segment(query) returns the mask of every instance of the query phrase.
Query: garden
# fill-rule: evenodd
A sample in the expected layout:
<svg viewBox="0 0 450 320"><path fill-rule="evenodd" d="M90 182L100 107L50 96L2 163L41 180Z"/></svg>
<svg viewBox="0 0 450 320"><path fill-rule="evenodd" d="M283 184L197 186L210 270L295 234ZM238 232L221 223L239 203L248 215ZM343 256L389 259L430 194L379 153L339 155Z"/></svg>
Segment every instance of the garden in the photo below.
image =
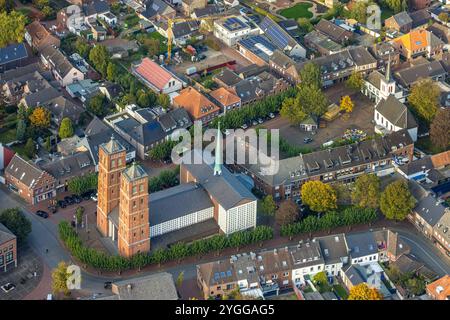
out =
<svg viewBox="0 0 450 320"><path fill-rule="evenodd" d="M279 14L289 19L294 19L296 20L300 18L305 18L309 19L313 17L313 13L308 10L313 6L311 3L307 2L301 2L289 8L283 9L279 11Z"/></svg>

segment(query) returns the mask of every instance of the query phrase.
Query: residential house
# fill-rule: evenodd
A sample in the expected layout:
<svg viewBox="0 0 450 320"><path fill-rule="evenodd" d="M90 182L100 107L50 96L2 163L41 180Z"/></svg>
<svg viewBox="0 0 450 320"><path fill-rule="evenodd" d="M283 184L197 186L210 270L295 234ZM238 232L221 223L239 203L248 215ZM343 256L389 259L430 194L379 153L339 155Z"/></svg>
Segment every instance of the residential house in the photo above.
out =
<svg viewBox="0 0 450 320"><path fill-rule="evenodd" d="M222 41L229 46L234 46L241 40L247 37L260 34L261 31L258 29L257 25L250 21L244 17L240 16L234 16L232 17L227 17L220 19L214 21L214 36Z"/></svg>
<svg viewBox="0 0 450 320"><path fill-rule="evenodd" d="M159 65L155 62L146 57L147 58L142 59L141 63L136 66L132 67L133 74L137 76L145 85L154 91L158 93L162 93L169 94L173 93L182 89L183 84L181 80L176 76L164 67Z"/></svg>
<svg viewBox="0 0 450 320"><path fill-rule="evenodd" d="M413 23L413 21L410 16L406 11L402 11L385 20L385 25L386 29L390 29L395 30L402 33L407 33L411 31Z"/></svg>
<svg viewBox="0 0 450 320"><path fill-rule="evenodd" d="M437 223L433 228L433 236L435 241L435 244L445 255L450 256L450 211L447 207L447 209Z"/></svg>
<svg viewBox="0 0 450 320"><path fill-rule="evenodd" d="M98 83L95 82L90 79L85 79L80 81L71 84L66 87L66 90L72 98L77 98L81 100L84 104L86 102L99 93L99 87Z"/></svg>
<svg viewBox="0 0 450 320"><path fill-rule="evenodd" d="M306 58L306 49L293 38L279 25L269 17L265 16L259 26L259 27L266 37L281 51L291 57L302 58Z"/></svg>
<svg viewBox="0 0 450 320"><path fill-rule="evenodd" d="M328 55L332 54L337 53L343 50L343 46L330 39L329 37L316 30L313 30L304 36L304 41L306 46L312 50L317 51L321 55Z"/></svg>
<svg viewBox="0 0 450 320"><path fill-rule="evenodd" d="M408 3L408 9L412 11L414 11L424 9L429 7L431 3L431 0L409 0Z"/></svg>
<svg viewBox="0 0 450 320"><path fill-rule="evenodd" d="M215 103L221 108L221 113L225 113L230 110L238 108L241 106L241 99L236 95L222 87L219 88L214 90L209 93L210 96Z"/></svg>
<svg viewBox="0 0 450 320"><path fill-rule="evenodd" d="M450 275L445 275L439 279L427 285L426 288L427 294L435 300L449 300L450 298Z"/></svg>
<svg viewBox="0 0 450 320"><path fill-rule="evenodd" d="M180 94L173 99L173 105L178 108L184 108L190 114L192 121L201 121L203 125L206 125L218 115L221 109L216 105L204 95L192 87L187 87L180 92Z"/></svg>
<svg viewBox="0 0 450 320"><path fill-rule="evenodd" d="M409 13L409 15L412 21L412 27L413 29L420 28L426 28L431 20L432 18L430 14L427 9L424 9L415 11Z"/></svg>
<svg viewBox="0 0 450 320"><path fill-rule="evenodd" d="M226 68L221 69L219 73L215 74L212 79L219 87L223 87L227 89L229 89L233 87L242 80L236 73L228 68L224 67Z"/></svg>
<svg viewBox="0 0 450 320"><path fill-rule="evenodd" d="M58 159L54 159L40 166L40 168L54 177L56 192L63 192L67 191L68 182L73 178L82 176L91 173L95 172L95 166L88 151L82 152L76 152L72 154L67 156L63 156Z"/></svg>
<svg viewBox="0 0 450 320"><path fill-rule="evenodd" d="M419 199L415 207L408 217L415 226L421 232L427 237L431 239L433 238L435 228L448 209L441 204L438 200L430 194L429 194L420 199Z"/></svg>
<svg viewBox="0 0 450 320"><path fill-rule="evenodd" d="M366 232L364 233L358 233L346 235L346 241L349 252L350 264L353 265L364 265L379 261L379 255L377 243L373 234Z"/></svg>
<svg viewBox="0 0 450 320"><path fill-rule="evenodd" d="M41 103L41 105L50 111L51 115L51 120L58 128L64 118L69 118L73 124L78 124L81 114L86 111L82 106L68 99L63 96L59 96L55 98Z"/></svg>
<svg viewBox="0 0 450 320"><path fill-rule="evenodd" d="M430 62L424 59L419 63L411 66L400 70L394 73L394 77L396 78L397 82L401 87L405 91L409 90L413 84L419 80L429 78L436 81L441 81L446 79L447 73L440 61L432 61Z"/></svg>
<svg viewBox="0 0 450 320"><path fill-rule="evenodd" d="M311 115L309 116L308 116L299 123L299 126L301 130L309 132L317 130L319 126L317 117Z"/></svg>
<svg viewBox="0 0 450 320"><path fill-rule="evenodd" d="M368 48L369 52L377 59L377 67L383 70L387 67L388 62L390 61L392 67L398 66L400 63L400 55L398 51L394 45L388 42L381 42L374 45Z"/></svg>
<svg viewBox="0 0 450 320"><path fill-rule="evenodd" d="M12 44L2 48L0 48L0 72L4 72L8 70L16 68L25 66L31 62L31 57L28 52L27 46L23 43L17 44Z"/></svg>
<svg viewBox="0 0 450 320"><path fill-rule="evenodd" d="M65 87L70 84L84 79L84 75L81 71L77 69L59 49L53 46L47 46L41 50L40 55L42 63L50 70L52 71L52 73L61 86Z"/></svg>
<svg viewBox="0 0 450 320"><path fill-rule="evenodd" d="M144 10L137 12L138 16L142 19L153 22L163 20L172 19L176 17L176 12L174 8L166 2L162 0L148 0L144 2Z"/></svg>
<svg viewBox="0 0 450 320"><path fill-rule="evenodd" d="M31 108L36 107L51 101L56 98L62 96L62 93L58 90L51 86L46 86L43 88L39 88L34 91L29 92L22 97L19 102L21 104L26 108Z"/></svg>
<svg viewBox="0 0 450 320"><path fill-rule="evenodd" d="M290 250L292 270L292 283L298 286L305 284L307 278L311 278L316 274L325 270L325 263L322 254L319 242L313 241L315 242L307 242L299 244L295 247Z"/></svg>
<svg viewBox="0 0 450 320"><path fill-rule="evenodd" d="M427 30L433 34L438 38L444 43L444 47L443 48L447 50L450 48L450 29L446 26L440 23L436 22L435 21L432 25L427 28Z"/></svg>
<svg viewBox="0 0 450 320"><path fill-rule="evenodd" d="M235 279L236 277L235 271L230 260L220 260L216 261L197 265L197 284L201 291L204 299L208 299L210 296L218 298L228 294L239 287Z"/></svg>
<svg viewBox="0 0 450 320"><path fill-rule="evenodd" d="M39 21L36 20L26 26L25 38L27 42L31 47L39 52L43 49L48 46L59 47L60 45L60 40L56 37L51 34Z"/></svg>
<svg viewBox="0 0 450 320"><path fill-rule="evenodd" d="M85 17L84 13L82 9L79 5L74 4L62 9L58 11L56 21L57 19L57 25L60 30L66 29L75 34L80 34L81 31L86 29L85 24Z"/></svg>
<svg viewBox="0 0 450 320"><path fill-rule="evenodd" d="M93 18L95 19L99 18L103 18L104 14L110 13L110 7L108 1L104 0L93 0L88 3L84 5L83 6L83 11L85 16L85 20L87 21Z"/></svg>
<svg viewBox="0 0 450 320"><path fill-rule="evenodd" d="M200 24L198 21L183 21L181 22L175 22L173 25L171 30L172 34L172 41L177 45L185 45L189 39L196 37L201 38L203 35L199 34ZM161 22L159 27L156 28L161 34L167 38L167 34L169 31L166 22Z"/></svg>
<svg viewBox="0 0 450 320"><path fill-rule="evenodd" d="M317 241L319 244L322 252L322 256L324 260L325 270L327 276L340 276L343 266L348 263L348 250L346 242L345 233L338 234L332 235L316 238L312 241Z"/></svg>
<svg viewBox="0 0 450 320"><path fill-rule="evenodd" d="M432 33L427 30L423 29L416 29L418 30L413 30L408 33L391 41L397 48L402 56L409 60L418 56L425 56L428 58L439 57L442 53L443 48L444 44L441 40Z"/></svg>
<svg viewBox="0 0 450 320"><path fill-rule="evenodd" d="M325 19L321 19L318 24L313 27L319 32L330 38L333 41L344 46L348 44L353 40L353 34L351 31L347 30L342 27L337 25L332 22Z"/></svg>
<svg viewBox="0 0 450 320"><path fill-rule="evenodd" d="M8 265L14 263L14 266L17 267L17 237L4 225L0 222L0 268L3 268L6 273Z"/></svg>
<svg viewBox="0 0 450 320"><path fill-rule="evenodd" d="M418 125L410 110L393 95L390 95L387 99L383 99L376 105L374 114L375 128L375 133L385 134L406 129L414 142L417 141L417 137Z"/></svg>
<svg viewBox="0 0 450 320"><path fill-rule="evenodd" d="M195 9L201 9L206 7L208 2L206 1L208 0L182 0L182 9L183 13L187 16L190 16L192 12L193 13Z"/></svg>
<svg viewBox="0 0 450 320"><path fill-rule="evenodd" d="M377 262L373 262L366 265L351 265L346 268L342 274L342 278L343 282L349 290L353 287L362 283L366 283L370 288L374 288L378 290L385 299L391 296L391 294L382 280L384 277L384 272L381 266Z"/></svg>
<svg viewBox="0 0 450 320"><path fill-rule="evenodd" d="M29 204L33 205L44 200L52 198L56 196L55 179L47 172L39 168L33 163L24 159L17 154L16 153L5 170L5 181L9 189L15 192Z"/></svg>
<svg viewBox="0 0 450 320"><path fill-rule="evenodd" d="M191 12L191 17L196 19L203 18L211 16L214 16L219 14L223 11L223 7L220 6L216 4L212 4L214 5L208 5L204 8L200 8L194 9L192 13Z"/></svg>
<svg viewBox="0 0 450 320"><path fill-rule="evenodd" d="M269 59L269 66L270 70L282 77L292 84L296 84L300 82L300 78L299 74L298 65L296 62L277 49Z"/></svg>
<svg viewBox="0 0 450 320"><path fill-rule="evenodd" d="M236 43L240 54L253 63L259 66L266 66L269 64L269 60L277 48L269 39L264 36L260 35L255 35L240 40Z"/></svg>

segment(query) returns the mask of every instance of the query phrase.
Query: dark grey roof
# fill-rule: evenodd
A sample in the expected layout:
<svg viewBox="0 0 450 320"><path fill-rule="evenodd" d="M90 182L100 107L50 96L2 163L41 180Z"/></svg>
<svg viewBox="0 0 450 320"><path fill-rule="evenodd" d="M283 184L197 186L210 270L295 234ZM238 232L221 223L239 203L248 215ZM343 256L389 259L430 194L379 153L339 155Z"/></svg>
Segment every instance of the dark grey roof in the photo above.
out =
<svg viewBox="0 0 450 320"><path fill-rule="evenodd" d="M263 72L268 70L268 67L266 66L259 66L255 64L251 64L251 65L246 66L239 69L236 72L239 76L242 79L246 79L246 78L255 76Z"/></svg>
<svg viewBox="0 0 450 320"><path fill-rule="evenodd" d="M257 98L258 96L258 92L262 93L262 91L258 90L259 88L259 84L256 79L244 79L246 80L242 80L234 86L234 90L236 94L241 100L242 103L244 104L249 101L251 101Z"/></svg>
<svg viewBox="0 0 450 320"><path fill-rule="evenodd" d="M74 68L75 68L65 55L57 48L50 45L43 48L40 53L46 60L51 62L52 66L52 69L56 70L57 73L63 78Z"/></svg>
<svg viewBox="0 0 450 320"><path fill-rule="evenodd" d="M364 282L367 280L363 276L357 265L350 265L344 271L344 272L346 276L352 284L354 286Z"/></svg>
<svg viewBox="0 0 450 320"><path fill-rule="evenodd" d="M204 162L201 164L182 164L202 187L206 189L210 196L216 200L225 210L231 209L239 204L256 200L255 196L224 166L222 164L222 171L221 175L214 175L213 165L209 165ZM194 151L187 155L192 157L193 153L198 151Z"/></svg>
<svg viewBox="0 0 450 320"><path fill-rule="evenodd" d="M412 175L418 173L422 171L427 171L433 169L433 164L431 160L430 156L426 156L422 158L414 161L412 161L406 164L399 166L399 170L400 170L407 175Z"/></svg>
<svg viewBox="0 0 450 320"><path fill-rule="evenodd" d="M406 87L408 87L414 83L421 78L426 78L433 77L442 76L446 74L446 72L442 65L439 61L432 61L430 62L422 63L418 65L414 65L410 67L396 72L395 75L400 84Z"/></svg>
<svg viewBox="0 0 450 320"><path fill-rule="evenodd" d="M24 99L28 107L33 107L40 106L49 102L54 99L62 96L62 93L53 87L48 87L38 91L28 94L24 97Z"/></svg>
<svg viewBox="0 0 450 320"><path fill-rule="evenodd" d="M88 167L93 166L93 162L91 159L89 152L79 152L45 164L41 166L41 168L52 175L55 179L60 180L64 179L66 177L71 177L76 176Z"/></svg>
<svg viewBox="0 0 450 320"><path fill-rule="evenodd" d="M419 201L414 209L414 211L424 219L429 225L433 226L437 224L444 214L446 208L441 204L437 202L439 201L430 194Z"/></svg>
<svg viewBox="0 0 450 320"><path fill-rule="evenodd" d="M108 82L101 86L104 87L106 89L111 97L116 97L120 95L123 91L122 87L120 85L113 83Z"/></svg>
<svg viewBox="0 0 450 320"><path fill-rule="evenodd" d="M150 225L154 226L164 222L209 208L214 206L207 193L203 188L193 183L186 184L181 184L177 186L150 194L149 199L149 214Z"/></svg>
<svg viewBox="0 0 450 320"><path fill-rule="evenodd" d="M212 15L216 15L221 12L221 7L217 5L207 5L206 7L202 8L195 8L193 11L195 15L197 18L210 16Z"/></svg>
<svg viewBox="0 0 450 320"><path fill-rule="evenodd" d="M317 25L316 24L315 29L326 35L331 38L331 39L340 43L350 39L353 35L352 32L348 31L345 29L325 19L321 19Z"/></svg>
<svg viewBox="0 0 450 320"><path fill-rule="evenodd" d="M57 123L61 122L63 118L69 118L73 123L77 123L81 114L85 111L83 107L62 96L57 97L44 103L41 103L41 105L48 109L51 113L53 119L55 119Z"/></svg>
<svg viewBox="0 0 450 320"><path fill-rule="evenodd" d="M412 28L416 28L423 25L427 24L432 18L430 14L427 9L421 9L423 10L418 10L410 13L409 15L412 21Z"/></svg>
<svg viewBox="0 0 450 320"><path fill-rule="evenodd" d="M128 181L135 181L143 178L148 177L148 175L144 168L140 165L139 165L134 162L133 163L133 164L127 168L122 172L123 176L125 176L126 177Z"/></svg>
<svg viewBox="0 0 450 320"><path fill-rule="evenodd" d="M0 83L4 83L11 80L14 80L25 75L34 73L36 71L41 71L41 67L40 66L38 62L14 69L9 70L3 73L0 73Z"/></svg>
<svg viewBox="0 0 450 320"><path fill-rule="evenodd" d="M270 58L270 61L279 66L285 69L289 68L293 65L296 65L295 61L279 50L276 50Z"/></svg>
<svg viewBox="0 0 450 320"><path fill-rule="evenodd" d="M296 20L294 19L285 19L287 20L282 20L279 22L278 23L282 28L288 31L294 29L298 29L298 24Z"/></svg>
<svg viewBox="0 0 450 320"><path fill-rule="evenodd" d="M404 26L413 22L413 21L410 17L406 11L401 11L403 12L398 13L391 17L391 18L395 20L400 27Z"/></svg>
<svg viewBox="0 0 450 320"><path fill-rule="evenodd" d="M344 262L342 260L348 256L347 247L345 236L346 235L342 233L338 234L316 238L320 245L322 251L322 255L326 264L331 264L335 263Z"/></svg>
<svg viewBox="0 0 450 320"><path fill-rule="evenodd" d="M154 143L160 141L166 137L166 134L162 128L160 124L156 119L146 123L142 124L138 121L133 118L128 118L115 123L115 126L127 134L134 140L140 144L145 146L149 146Z"/></svg>
<svg viewBox="0 0 450 320"><path fill-rule="evenodd" d="M1 223L0 224L0 245L9 241L16 239L16 237L6 226Z"/></svg>
<svg viewBox="0 0 450 320"><path fill-rule="evenodd" d="M293 264L293 268L302 268L310 266L324 263L324 260L322 256L321 249L319 243L315 242L308 242L306 243L300 244L296 247L291 249L290 252Z"/></svg>
<svg viewBox="0 0 450 320"><path fill-rule="evenodd" d="M450 29L446 26L436 22L430 26L426 29L431 32L438 38L446 44L449 44L450 40Z"/></svg>
<svg viewBox="0 0 450 320"><path fill-rule="evenodd" d="M356 47L349 49L348 50L350 55L353 59L354 63L358 66L359 66L376 63L377 61L369 52L365 47L359 46L360 47Z"/></svg>
<svg viewBox="0 0 450 320"><path fill-rule="evenodd" d="M84 131L85 135L93 135L107 130L111 128L99 118L95 116L91 122L88 125Z"/></svg>
<svg viewBox="0 0 450 320"><path fill-rule="evenodd" d="M376 110L385 118L394 125L403 129L408 129L417 127L417 123L414 117L408 108L396 98L391 94L386 100L382 99L376 107Z"/></svg>
<svg viewBox="0 0 450 320"><path fill-rule="evenodd" d="M186 22L175 23L172 28L173 34L175 39L188 36L199 30L199 22L197 21L184 21Z"/></svg>
<svg viewBox="0 0 450 320"><path fill-rule="evenodd" d="M223 68L219 73L214 76L214 79L216 79L222 82L228 86L233 86L242 80L236 73L227 68Z"/></svg>
<svg viewBox="0 0 450 320"><path fill-rule="evenodd" d="M92 16L90 15L105 13L110 11L110 7L107 1L105 0L95 0L90 3L84 6L84 12L86 16Z"/></svg>
<svg viewBox="0 0 450 320"><path fill-rule="evenodd" d="M378 251L377 243L372 232L365 232L363 233L358 233L346 235L346 241L349 251L351 258L356 258L363 257L369 255L376 254Z"/></svg>
<svg viewBox="0 0 450 320"><path fill-rule="evenodd" d="M114 282L112 286L117 287L119 300L178 300L178 296L172 275L166 272L161 272L155 274Z"/></svg>
<svg viewBox="0 0 450 320"><path fill-rule="evenodd" d="M31 162L27 161L22 158L16 153L5 170L5 173L9 174L15 178L19 180L28 187L32 188L42 175L43 175L44 171L40 169L34 164Z"/></svg>
<svg viewBox="0 0 450 320"><path fill-rule="evenodd" d="M23 42L19 44L12 44L8 46L1 48L0 49L0 65L6 64L14 61L24 59L28 57L28 54L25 46Z"/></svg>

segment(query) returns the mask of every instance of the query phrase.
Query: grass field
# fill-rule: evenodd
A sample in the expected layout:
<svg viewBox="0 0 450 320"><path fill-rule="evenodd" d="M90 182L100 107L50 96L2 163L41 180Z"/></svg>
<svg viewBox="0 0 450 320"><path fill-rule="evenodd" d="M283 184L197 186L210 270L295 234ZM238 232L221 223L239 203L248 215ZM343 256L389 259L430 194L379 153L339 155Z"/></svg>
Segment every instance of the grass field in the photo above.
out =
<svg viewBox="0 0 450 320"><path fill-rule="evenodd" d="M393 11L389 8L386 7L381 9L381 21L383 22L390 17L394 15Z"/></svg>
<svg viewBox="0 0 450 320"><path fill-rule="evenodd" d="M279 14L287 18L297 19L300 18L307 18L309 19L313 17L313 15L308 9L313 6L312 5L311 3L299 3L295 5L295 6L281 10Z"/></svg>
<svg viewBox="0 0 450 320"><path fill-rule="evenodd" d="M339 284L333 286L335 293L337 293L342 300L347 299L348 297L347 291Z"/></svg>

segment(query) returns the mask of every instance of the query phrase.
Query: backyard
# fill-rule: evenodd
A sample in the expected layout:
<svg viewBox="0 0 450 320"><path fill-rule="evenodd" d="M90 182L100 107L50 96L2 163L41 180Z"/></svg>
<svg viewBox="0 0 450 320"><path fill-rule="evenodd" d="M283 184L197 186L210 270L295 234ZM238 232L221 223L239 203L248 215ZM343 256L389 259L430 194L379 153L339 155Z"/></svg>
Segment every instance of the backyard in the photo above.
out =
<svg viewBox="0 0 450 320"><path fill-rule="evenodd" d="M309 19L313 17L313 14L308 9L312 7L312 4L307 2L303 2L295 5L289 8L283 9L279 11L279 14L287 18L291 18L296 20L299 18L307 18Z"/></svg>

